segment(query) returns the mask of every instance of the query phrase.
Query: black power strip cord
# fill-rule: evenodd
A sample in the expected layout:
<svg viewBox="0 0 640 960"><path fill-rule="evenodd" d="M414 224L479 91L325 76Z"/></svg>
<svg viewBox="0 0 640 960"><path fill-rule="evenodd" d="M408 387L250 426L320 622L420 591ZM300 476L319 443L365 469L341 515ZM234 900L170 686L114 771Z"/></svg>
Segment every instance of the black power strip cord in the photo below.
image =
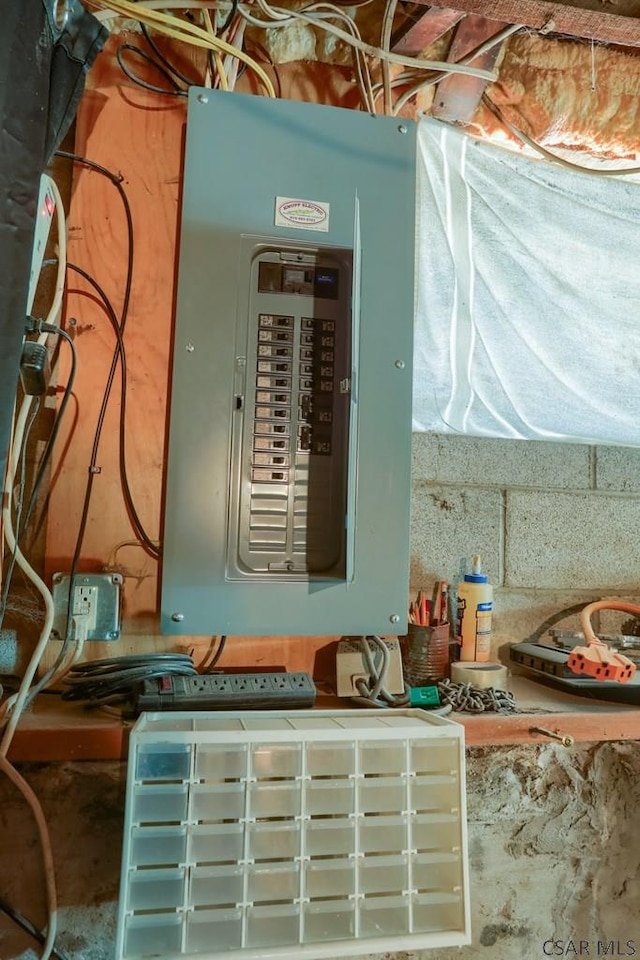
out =
<svg viewBox="0 0 640 960"><path fill-rule="evenodd" d="M143 680L156 678L168 675L189 676L196 676L197 672L192 657L188 654L161 654L133 655L92 661L74 666L64 680L65 689L62 695L62 700L73 700L88 701L91 705L101 706L130 700L137 685Z"/></svg>

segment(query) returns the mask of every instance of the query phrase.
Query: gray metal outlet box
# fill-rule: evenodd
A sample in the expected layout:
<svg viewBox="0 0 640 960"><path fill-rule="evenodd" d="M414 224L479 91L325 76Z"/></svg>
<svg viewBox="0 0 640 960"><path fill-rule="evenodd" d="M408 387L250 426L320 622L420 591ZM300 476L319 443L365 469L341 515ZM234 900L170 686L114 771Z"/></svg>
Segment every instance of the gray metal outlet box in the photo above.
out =
<svg viewBox="0 0 640 960"><path fill-rule="evenodd" d="M189 95L166 493L162 585L162 631L176 634L297 635L403 633L407 624L415 207L415 125L332 107L192 88Z"/></svg>

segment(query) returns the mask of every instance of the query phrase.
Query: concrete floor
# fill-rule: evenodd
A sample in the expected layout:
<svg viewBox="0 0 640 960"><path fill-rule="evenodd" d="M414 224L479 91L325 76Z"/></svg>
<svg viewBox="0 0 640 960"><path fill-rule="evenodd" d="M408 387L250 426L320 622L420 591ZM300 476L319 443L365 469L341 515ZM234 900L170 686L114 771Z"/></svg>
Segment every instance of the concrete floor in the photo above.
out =
<svg viewBox="0 0 640 960"><path fill-rule="evenodd" d="M546 960L550 937L563 942L564 956L640 956L640 838L637 831L640 806L640 753L635 742L578 746L570 750L558 745L468 750L467 767L473 946L422 952L424 960ZM40 797L50 828L56 863L60 909L58 945L71 960L113 960L119 879L126 770L124 764L90 762L21 767L21 771ZM0 894L40 927L46 922L40 851L30 811L10 783L0 780ZM0 959L5 960L36 960L31 939L17 930L9 919L0 914ZM416 954L397 953L393 960L413 960Z"/></svg>
<svg viewBox="0 0 640 960"><path fill-rule="evenodd" d="M73 960L112 960L115 938L126 770L124 763L91 763L21 766L20 771L39 797L49 825L55 860L58 889L59 909L57 945ZM41 854L35 826L29 809L12 785L2 779L0 787L0 889L5 899L41 929L46 923L46 915ZM4 960L30 960L40 955L33 951L33 941L19 930L6 916L0 914L0 957Z"/></svg>

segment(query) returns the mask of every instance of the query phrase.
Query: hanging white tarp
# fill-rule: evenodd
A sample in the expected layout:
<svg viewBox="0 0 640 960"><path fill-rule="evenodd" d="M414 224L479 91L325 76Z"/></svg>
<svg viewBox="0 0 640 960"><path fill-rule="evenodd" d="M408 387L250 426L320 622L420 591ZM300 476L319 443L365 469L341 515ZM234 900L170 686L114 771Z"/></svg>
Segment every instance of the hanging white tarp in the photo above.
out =
<svg viewBox="0 0 640 960"><path fill-rule="evenodd" d="M516 154L480 142L437 121L424 119L419 129L417 256L418 260L414 374L414 430L490 436L640 445L640 184L635 179L588 175Z"/></svg>

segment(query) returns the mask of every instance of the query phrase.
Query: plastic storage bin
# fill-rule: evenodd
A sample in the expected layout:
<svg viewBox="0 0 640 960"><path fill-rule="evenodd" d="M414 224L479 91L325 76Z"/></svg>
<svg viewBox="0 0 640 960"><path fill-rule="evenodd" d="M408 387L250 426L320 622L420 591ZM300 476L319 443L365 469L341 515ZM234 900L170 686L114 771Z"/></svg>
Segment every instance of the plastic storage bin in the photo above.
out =
<svg viewBox="0 0 640 960"><path fill-rule="evenodd" d="M131 732L116 960L195 957L216 960L235 952L247 960L272 957L320 958L470 944L463 726L418 709L381 711L377 710L145 714Z"/></svg>

